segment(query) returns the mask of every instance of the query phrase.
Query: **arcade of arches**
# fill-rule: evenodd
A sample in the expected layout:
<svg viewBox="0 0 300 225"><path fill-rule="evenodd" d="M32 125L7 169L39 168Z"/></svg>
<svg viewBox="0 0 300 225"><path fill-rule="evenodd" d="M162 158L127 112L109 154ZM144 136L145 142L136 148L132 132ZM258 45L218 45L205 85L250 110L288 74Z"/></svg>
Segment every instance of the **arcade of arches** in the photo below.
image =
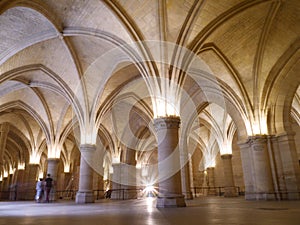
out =
<svg viewBox="0 0 300 225"><path fill-rule="evenodd" d="M228 0L224 1L200 0L1 0L0 5L0 165L1 199L11 198L20 200L33 198L36 180L50 173L55 182L56 194L60 191L76 191L75 198L76 203L91 203L95 201L95 190L113 189L111 198L136 198L142 194L139 189L154 187L157 197L157 207L185 207L185 200L201 195L223 194L226 198L244 194L246 199L266 200L299 199L300 189L300 74L300 0Z"/></svg>

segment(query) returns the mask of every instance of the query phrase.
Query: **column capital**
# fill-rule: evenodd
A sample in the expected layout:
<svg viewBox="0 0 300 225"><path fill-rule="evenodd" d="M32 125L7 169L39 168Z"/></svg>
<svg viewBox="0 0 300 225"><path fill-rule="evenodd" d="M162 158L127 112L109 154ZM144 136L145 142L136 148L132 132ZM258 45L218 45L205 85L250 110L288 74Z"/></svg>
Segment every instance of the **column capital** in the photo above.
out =
<svg viewBox="0 0 300 225"><path fill-rule="evenodd" d="M50 162L56 163L57 161L57 163L61 160L58 158L48 158L47 161Z"/></svg>
<svg viewBox="0 0 300 225"><path fill-rule="evenodd" d="M167 129L178 129L180 126L180 117L175 116L173 117L162 117L156 118L152 121L154 121L154 126L156 130Z"/></svg>
<svg viewBox="0 0 300 225"><path fill-rule="evenodd" d="M31 166L39 166L39 163L29 163L26 165Z"/></svg>
<svg viewBox="0 0 300 225"><path fill-rule="evenodd" d="M214 170L214 167L208 167L207 166L206 171L210 171Z"/></svg>
<svg viewBox="0 0 300 225"><path fill-rule="evenodd" d="M220 156L222 157L220 158L225 159L231 159L232 158L232 154L224 154Z"/></svg>
<svg viewBox="0 0 300 225"><path fill-rule="evenodd" d="M268 137L268 135L253 135L255 136L250 136L248 137L249 141L253 141L266 140Z"/></svg>
<svg viewBox="0 0 300 225"><path fill-rule="evenodd" d="M92 144L82 144L80 145L80 149L81 153L83 151L92 151L96 150L96 145Z"/></svg>

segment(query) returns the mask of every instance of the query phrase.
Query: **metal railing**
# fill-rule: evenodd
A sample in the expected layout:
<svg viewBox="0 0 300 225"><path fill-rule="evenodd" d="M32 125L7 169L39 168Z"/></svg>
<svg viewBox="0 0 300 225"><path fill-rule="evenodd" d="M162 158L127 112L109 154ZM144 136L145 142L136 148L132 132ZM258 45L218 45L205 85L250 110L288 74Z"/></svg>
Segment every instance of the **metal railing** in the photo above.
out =
<svg viewBox="0 0 300 225"><path fill-rule="evenodd" d="M191 187L191 189L195 198L201 196L213 196L211 195L218 196L223 196L225 192L225 187L221 186L208 187L206 186L200 186L196 187ZM236 193L239 195L244 195L245 193L243 189L238 186L235 186Z"/></svg>
<svg viewBox="0 0 300 225"><path fill-rule="evenodd" d="M131 198L136 198L140 197L142 190L142 189L138 188L140 189L111 189L108 191L100 189L96 190L93 190L94 195L94 199L97 200L101 199L108 198L123 200ZM12 190L0 191L0 200L5 201L34 200L35 198L36 192L34 189L30 188L24 189L19 189L15 188ZM53 189L50 194L50 199L75 200L76 196L76 194L78 190L57 190Z"/></svg>

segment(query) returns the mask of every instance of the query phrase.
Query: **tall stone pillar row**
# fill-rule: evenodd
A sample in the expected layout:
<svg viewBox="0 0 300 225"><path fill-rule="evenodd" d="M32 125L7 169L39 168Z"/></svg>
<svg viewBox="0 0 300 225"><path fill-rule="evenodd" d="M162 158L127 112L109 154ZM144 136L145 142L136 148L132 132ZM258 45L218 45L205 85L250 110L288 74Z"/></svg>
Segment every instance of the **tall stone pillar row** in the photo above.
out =
<svg viewBox="0 0 300 225"><path fill-rule="evenodd" d="M237 193L234 182L232 164L232 154L223 154L225 155L221 155L222 163L223 163L224 179L224 197L236 197L237 195Z"/></svg>
<svg viewBox="0 0 300 225"><path fill-rule="evenodd" d="M178 148L179 138L178 134L180 122L180 117L165 117L161 118L154 119L154 126L155 126L158 143L158 166L159 188L156 208L173 207L184 207L186 206L184 198L182 194L181 171L179 166L180 164L180 155Z"/></svg>
<svg viewBox="0 0 300 225"><path fill-rule="evenodd" d="M180 157L181 167L181 172L182 190L182 194L186 197L184 198L189 200L194 198L191 190L190 173L190 165L187 148L187 144L185 144L183 148L184 149L181 149Z"/></svg>
<svg viewBox="0 0 300 225"><path fill-rule="evenodd" d="M136 188L137 180L137 174L136 165L135 150L133 149L127 148L126 153L125 163L123 169L122 184L122 188L124 188L124 199L136 199L137 197L137 186Z"/></svg>
<svg viewBox="0 0 300 225"><path fill-rule="evenodd" d="M96 150L96 146L94 145L85 144L80 146L81 155L80 164L79 183L79 187L78 191L76 195L76 203L80 204L87 203L94 203L93 182L93 169L90 164L93 160L93 154Z"/></svg>

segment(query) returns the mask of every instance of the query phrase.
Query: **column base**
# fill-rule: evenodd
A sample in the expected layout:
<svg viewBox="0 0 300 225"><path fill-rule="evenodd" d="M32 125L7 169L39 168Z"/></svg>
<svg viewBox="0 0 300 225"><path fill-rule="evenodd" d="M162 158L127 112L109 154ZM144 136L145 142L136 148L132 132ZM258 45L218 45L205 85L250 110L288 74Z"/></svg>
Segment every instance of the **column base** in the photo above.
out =
<svg viewBox="0 0 300 225"><path fill-rule="evenodd" d="M184 197L183 195L179 195L177 196L158 196L157 198L157 202L156 207L159 208L169 208L182 207L186 207L186 203L185 202Z"/></svg>
<svg viewBox="0 0 300 225"><path fill-rule="evenodd" d="M78 191L76 195L76 203L81 204L90 203L94 203L94 196L93 192L89 191L85 192L80 192Z"/></svg>
<svg viewBox="0 0 300 225"><path fill-rule="evenodd" d="M224 193L224 197L237 197L238 195L237 191L236 191L235 187L226 187L223 189L225 189Z"/></svg>

